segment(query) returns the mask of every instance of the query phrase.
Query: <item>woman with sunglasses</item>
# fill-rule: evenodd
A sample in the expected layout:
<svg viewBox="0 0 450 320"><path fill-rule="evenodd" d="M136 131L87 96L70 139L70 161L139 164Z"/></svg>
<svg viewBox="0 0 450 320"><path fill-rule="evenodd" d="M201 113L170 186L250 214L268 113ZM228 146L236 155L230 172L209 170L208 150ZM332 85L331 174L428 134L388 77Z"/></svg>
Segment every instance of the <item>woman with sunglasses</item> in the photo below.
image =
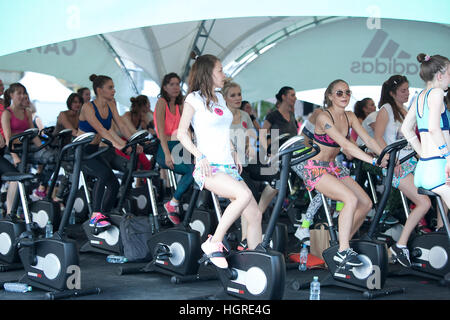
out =
<svg viewBox="0 0 450 320"><path fill-rule="evenodd" d="M420 157L414 173L414 186L430 190L438 194L449 208L450 206L450 141L449 132L450 128L447 107L444 99L445 91L450 84L450 63L449 59L440 55L429 56L422 53L417 56L417 60L421 63L420 76L426 84L426 88L421 91L414 101L403 122L401 131ZM406 245L410 234L422 216L410 214L407 220L397 245ZM401 251L396 249L394 244L390 251L396 254L399 262L403 265L410 266L408 249L403 247ZM420 136L420 142L415 130L416 123Z"/></svg>
<svg viewBox="0 0 450 320"><path fill-rule="evenodd" d="M379 109L375 123L374 132L374 137L378 144L383 148L392 143L403 138L403 134L399 132L408 110L403 106L409 100L409 84L407 78L401 75L393 75L388 80L383 83L379 105ZM408 199L414 203L415 207L411 212L409 218L397 243L389 249L392 253L403 266L410 267L408 250L406 245L410 234L418 223L430 209L431 201L427 196L418 194L417 188L414 184L414 177L413 173L417 163L416 159L413 157L408 160L396 166L392 182L392 186L400 190ZM399 159L405 156L413 150L409 146L399 152Z"/></svg>
<svg viewBox="0 0 450 320"><path fill-rule="evenodd" d="M372 202L369 197L364 191L349 175L348 169L336 163L335 159L341 149L352 156L370 164L376 165L377 159L364 152L350 140L350 129L354 129L370 149L379 155L383 149L375 142L363 128L353 112L345 110L350 100L351 92L347 83L341 79L331 82L325 92L324 111L317 116L314 131L314 139L320 146L320 152L309 160L296 166L294 170L299 176L303 176L305 185L309 191L315 189L327 197L345 204L340 213L338 222L339 242L339 249L333 259L339 267L354 267L362 265L357 253L350 246L349 241L358 230L372 207ZM382 166L386 166L387 155L382 162Z"/></svg>

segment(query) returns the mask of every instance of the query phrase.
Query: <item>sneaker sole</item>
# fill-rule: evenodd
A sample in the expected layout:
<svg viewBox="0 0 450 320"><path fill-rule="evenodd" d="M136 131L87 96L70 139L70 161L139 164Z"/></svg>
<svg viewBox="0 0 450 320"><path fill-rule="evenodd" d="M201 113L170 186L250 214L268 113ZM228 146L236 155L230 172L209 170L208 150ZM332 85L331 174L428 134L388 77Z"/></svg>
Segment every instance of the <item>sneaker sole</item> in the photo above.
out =
<svg viewBox="0 0 450 320"><path fill-rule="evenodd" d="M346 262L345 265L349 267L359 267L363 265L362 261L360 264L355 264L348 262ZM334 257L333 260L334 261L340 264L343 262L343 259Z"/></svg>
<svg viewBox="0 0 450 320"><path fill-rule="evenodd" d="M409 266L403 263L398 257L398 256L395 251L391 248L389 248L390 252L391 252L394 259L403 266L407 268L409 268L412 266Z"/></svg>

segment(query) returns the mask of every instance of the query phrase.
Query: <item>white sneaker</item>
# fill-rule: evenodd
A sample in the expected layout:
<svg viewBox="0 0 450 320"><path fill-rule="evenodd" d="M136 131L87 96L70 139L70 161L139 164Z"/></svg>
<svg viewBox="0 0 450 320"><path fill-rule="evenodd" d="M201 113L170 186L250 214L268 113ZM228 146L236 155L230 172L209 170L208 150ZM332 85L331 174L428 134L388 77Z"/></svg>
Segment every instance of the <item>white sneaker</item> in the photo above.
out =
<svg viewBox="0 0 450 320"><path fill-rule="evenodd" d="M310 246L310 232L308 228L306 228L298 227L294 235L296 235L294 236L300 240L300 241L308 246Z"/></svg>

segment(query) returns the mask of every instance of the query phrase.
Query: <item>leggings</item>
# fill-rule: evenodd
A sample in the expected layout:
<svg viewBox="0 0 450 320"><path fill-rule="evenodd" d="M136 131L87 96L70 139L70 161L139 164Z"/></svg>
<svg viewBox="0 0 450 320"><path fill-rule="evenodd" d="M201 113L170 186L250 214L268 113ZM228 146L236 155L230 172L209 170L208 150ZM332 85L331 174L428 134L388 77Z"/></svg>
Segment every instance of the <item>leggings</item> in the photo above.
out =
<svg viewBox="0 0 450 320"><path fill-rule="evenodd" d="M193 178L194 165L190 163L187 164L183 162L179 164L174 164L174 172L183 176L178 183L177 188L173 196L177 200L179 201L184 193L185 193L192 183L194 179ZM156 161L161 167L165 169L169 169L165 163L165 157L164 152L160 144L156 155ZM170 152L178 145L181 143L178 141L167 141ZM178 154L171 154L175 162L177 162L177 159L183 158L182 153L185 149L181 148L181 152Z"/></svg>
<svg viewBox="0 0 450 320"><path fill-rule="evenodd" d="M119 188L119 184L112 170L110 163L115 161L111 158L109 159L113 161L105 161L105 153L100 156L86 161L82 162L82 171L88 175L93 176L97 179L94 185L92 197L93 201L93 212L109 212L115 204ZM85 154L91 154L98 151L99 145L88 145L85 150ZM106 151L106 158L111 157L111 153ZM115 156L115 152L111 148L113 156ZM118 161L116 164L121 162Z"/></svg>

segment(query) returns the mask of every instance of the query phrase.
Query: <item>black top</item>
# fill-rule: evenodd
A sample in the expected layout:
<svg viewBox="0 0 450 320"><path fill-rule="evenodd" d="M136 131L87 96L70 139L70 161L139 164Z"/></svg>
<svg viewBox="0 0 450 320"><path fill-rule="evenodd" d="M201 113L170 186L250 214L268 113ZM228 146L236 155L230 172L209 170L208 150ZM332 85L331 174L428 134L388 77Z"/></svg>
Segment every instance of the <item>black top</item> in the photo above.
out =
<svg viewBox="0 0 450 320"><path fill-rule="evenodd" d="M298 125L295 119L294 113L290 113L290 121L288 122L278 110L274 110L267 115L265 120L266 120L271 123L271 129L279 129L279 135L281 135L287 133L293 136L297 135L298 127Z"/></svg>

